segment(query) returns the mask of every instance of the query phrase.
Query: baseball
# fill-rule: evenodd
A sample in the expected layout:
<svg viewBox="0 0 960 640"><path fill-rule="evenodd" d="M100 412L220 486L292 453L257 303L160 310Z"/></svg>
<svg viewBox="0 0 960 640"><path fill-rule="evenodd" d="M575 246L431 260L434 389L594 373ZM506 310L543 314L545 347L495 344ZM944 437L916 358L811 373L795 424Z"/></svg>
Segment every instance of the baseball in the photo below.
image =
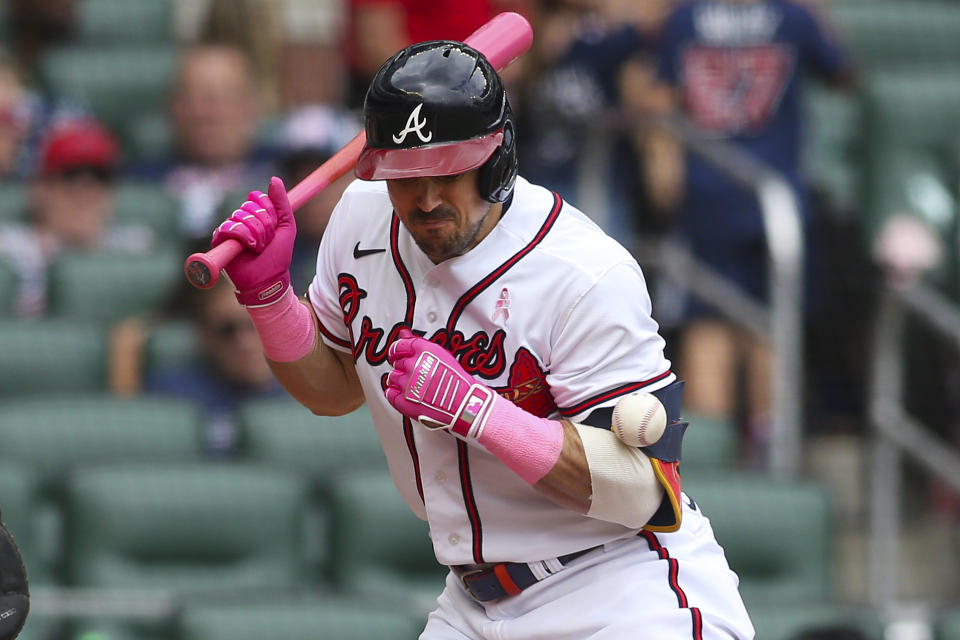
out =
<svg viewBox="0 0 960 640"><path fill-rule="evenodd" d="M611 429L624 444L635 447L649 446L657 442L662 436L667 425L667 418L665 410L662 404L654 395L643 392L637 392L623 397L616 404L613 411Z"/></svg>

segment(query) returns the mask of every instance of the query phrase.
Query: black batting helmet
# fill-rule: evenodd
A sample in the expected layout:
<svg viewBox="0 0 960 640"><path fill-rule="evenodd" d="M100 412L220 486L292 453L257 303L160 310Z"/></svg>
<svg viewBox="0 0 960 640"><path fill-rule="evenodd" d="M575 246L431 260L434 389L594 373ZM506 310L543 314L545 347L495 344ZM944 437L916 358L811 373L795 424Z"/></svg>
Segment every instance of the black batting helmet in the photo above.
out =
<svg viewBox="0 0 960 640"><path fill-rule="evenodd" d="M367 180L453 175L479 168L479 187L481 195L490 202L504 202L513 188L518 173L512 113L501 79L487 59L479 52L466 44L454 41L430 41L412 45L397 53L380 68L368 89L364 106L366 142L355 168L356 177Z"/></svg>

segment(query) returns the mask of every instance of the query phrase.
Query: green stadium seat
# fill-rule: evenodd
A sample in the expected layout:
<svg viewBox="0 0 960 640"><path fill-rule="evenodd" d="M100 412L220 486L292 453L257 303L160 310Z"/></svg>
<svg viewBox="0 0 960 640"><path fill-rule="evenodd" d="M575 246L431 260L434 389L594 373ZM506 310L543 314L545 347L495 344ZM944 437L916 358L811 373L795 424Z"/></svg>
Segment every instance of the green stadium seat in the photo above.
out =
<svg viewBox="0 0 960 640"><path fill-rule="evenodd" d="M183 255L174 251L160 251L143 254L131 252L109 251L63 254L50 267L48 291L50 316L106 323L114 322L131 315L156 311L183 277Z"/></svg>
<svg viewBox="0 0 960 640"><path fill-rule="evenodd" d="M858 61L868 71L881 68L907 67L925 64L939 64L960 60L960 13L951 3L917 0L906 2L894 0L877 0L869 2L830 3L829 13L833 23L839 28L841 37L853 51Z"/></svg>
<svg viewBox="0 0 960 640"><path fill-rule="evenodd" d="M826 601L832 594L830 567L832 563L831 511L827 493L820 487L809 482L781 480L761 474L741 472L692 473L684 473L684 489L710 520L717 540L723 547L730 566L739 576L741 593L746 602L777 602Z"/></svg>
<svg viewBox="0 0 960 640"><path fill-rule="evenodd" d="M934 633L933 640L960 640L960 608L942 612L937 617L934 624Z"/></svg>
<svg viewBox="0 0 960 640"><path fill-rule="evenodd" d="M118 43L133 44L143 44L149 42L167 43L173 40L173 3L169 0L82 0L78 3L77 34L82 42L97 45Z"/></svg>
<svg viewBox="0 0 960 640"><path fill-rule="evenodd" d="M175 461L198 460L203 456L200 432L203 424L199 408L187 401L175 398L141 397L127 399L101 394L56 398L12 399L0 402L0 456L26 463L37 473L53 476L81 465L116 462L143 461Z"/></svg>
<svg viewBox="0 0 960 640"><path fill-rule="evenodd" d="M0 223L17 222L24 220L26 217L26 211L27 207L25 183L22 181L0 181L0 201L3 205L0 209Z"/></svg>
<svg viewBox="0 0 960 640"><path fill-rule="evenodd" d="M106 331L97 324L65 320L0 320L0 382L0 398L36 394L83 393L104 391L106 384Z"/></svg>
<svg viewBox="0 0 960 640"><path fill-rule="evenodd" d="M177 51L173 45L148 44L143 45L111 46L77 45L60 47L47 53L40 63L40 75L48 90L57 95L79 101L88 106L93 113L124 139L127 124L134 117L145 111L153 111L166 102L172 83L175 70Z"/></svg>
<svg viewBox="0 0 960 640"><path fill-rule="evenodd" d="M159 322L150 328L145 347L145 354L144 367L145 372L152 372L186 365L195 359L199 349L196 328L188 321L171 321Z"/></svg>
<svg viewBox="0 0 960 640"><path fill-rule="evenodd" d="M152 230L158 243L164 246L179 246L183 240L180 225L181 210L178 202L160 185L152 182L130 181L122 181L117 184L116 208L111 224L116 226L129 225L143 225Z"/></svg>
<svg viewBox="0 0 960 640"><path fill-rule="evenodd" d="M56 544L56 530L57 522L49 517L54 515L43 501L41 483L38 476L27 464L3 457L0 461L0 507L5 525L14 537L27 570L29 585L35 596L39 588L52 587L56 582L52 545ZM18 640L50 640L61 637L59 620L45 616L41 612L38 616L35 606L34 611L29 615L21 633L17 636Z"/></svg>
<svg viewBox="0 0 960 640"><path fill-rule="evenodd" d="M366 600L356 600L344 597L314 597L280 600L263 597L255 600L220 603L191 603L184 607L180 620L178 640L260 640L267 638L274 640L304 640L308 638L322 638L326 640L414 640L422 629L422 623L406 612L375 606Z"/></svg>
<svg viewBox="0 0 960 640"><path fill-rule="evenodd" d="M39 477L23 462L15 460L4 453L4 458L0 466L0 511L4 523L13 536L20 550L24 563L28 570L28 578L31 585L50 583L50 577L44 562L39 529L40 523L37 507L41 493Z"/></svg>
<svg viewBox="0 0 960 640"><path fill-rule="evenodd" d="M331 485L329 498L332 515L332 531L330 536L333 582L344 592L370 597L382 602L406 606L424 616L436 606L436 598L443 589L446 569L437 563L428 534L428 525L414 516L399 495L387 471L358 470L339 474Z"/></svg>
<svg viewBox="0 0 960 640"><path fill-rule="evenodd" d="M67 638L71 640L169 640L176 636L175 621L175 616L171 615L168 619L141 620L117 618L74 618L66 625L67 631L56 638Z"/></svg>
<svg viewBox="0 0 960 640"><path fill-rule="evenodd" d="M207 462L181 465L115 465L101 468L87 467L75 471L67 481L65 495L66 581L73 586L164 590L179 597L249 594L304 587L303 534L308 497L306 483L299 477L284 471L237 464Z"/></svg>
<svg viewBox="0 0 960 640"><path fill-rule="evenodd" d="M811 603L800 601L790 601L778 603L766 603L747 607L756 631L756 638L766 640L794 640L800 637L799 634L819 629L834 628L850 629L859 632L868 640L884 640L884 625L881 617L877 611L868 607L844 605L825 602Z"/></svg>
<svg viewBox="0 0 960 640"><path fill-rule="evenodd" d="M802 159L804 171L811 185L824 196L831 210L842 213L856 211L858 203L860 180L860 164L859 160L861 127L860 102L855 96L831 90L818 84L810 85L805 94L804 114L806 127L802 142Z"/></svg>
<svg viewBox="0 0 960 640"><path fill-rule="evenodd" d="M868 149L881 151L890 146L946 150L953 144L960 119L960 66L926 67L920 69L875 71L868 75L863 94L864 142Z"/></svg>
<svg viewBox="0 0 960 640"><path fill-rule="evenodd" d="M14 305L19 287L19 279L17 274L9 263L0 257L0 317L10 317L13 313L14 309Z"/></svg>
<svg viewBox="0 0 960 640"><path fill-rule="evenodd" d="M292 399L248 401L239 411L239 419L246 456L259 462L293 469L321 482L331 479L339 471L360 468L386 469L385 458L366 405L346 416L330 417L318 416Z"/></svg>
<svg viewBox="0 0 960 640"><path fill-rule="evenodd" d="M685 411L684 419L690 423L684 435L681 468L681 472L691 469L695 471L705 469L731 469L737 465L739 436L737 427L733 422L695 414Z"/></svg>
<svg viewBox="0 0 960 640"><path fill-rule="evenodd" d="M172 127L168 115L163 109L164 105L157 105L153 111L141 114L133 118L128 125L126 133L131 154L139 160L148 161L162 158L170 153L174 147Z"/></svg>
<svg viewBox="0 0 960 640"><path fill-rule="evenodd" d="M201 423L199 410L191 404L181 400L162 398L120 399L107 395L92 395L5 400L0 404L0 469L10 460L29 466L41 493L36 508L40 520L37 545L43 548L41 567L34 573L41 584L50 580L44 577L55 573L63 558L61 497L62 481L67 471L89 464L132 461L175 462L201 459L200 427Z"/></svg>
<svg viewBox="0 0 960 640"><path fill-rule="evenodd" d="M60 623L55 619L48 617L41 617L34 612L29 615L23 628L17 638L17 640L53 640L64 637Z"/></svg>
<svg viewBox="0 0 960 640"><path fill-rule="evenodd" d="M293 399L248 400L240 409L238 415L244 457L261 464L292 470L309 479L314 497L309 534L316 543L311 545L310 570L322 580L330 580L330 556L338 551L323 545L329 536L331 516L328 497L329 485L345 470L368 469L381 472L387 466L366 405L348 415L335 417L317 416Z"/></svg>

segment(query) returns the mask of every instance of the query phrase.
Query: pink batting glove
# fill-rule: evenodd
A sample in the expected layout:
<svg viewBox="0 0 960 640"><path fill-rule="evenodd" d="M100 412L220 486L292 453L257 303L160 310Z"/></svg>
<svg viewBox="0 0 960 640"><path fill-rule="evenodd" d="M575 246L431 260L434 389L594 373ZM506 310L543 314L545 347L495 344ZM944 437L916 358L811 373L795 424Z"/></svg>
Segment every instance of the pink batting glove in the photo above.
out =
<svg viewBox="0 0 960 640"><path fill-rule="evenodd" d="M235 288L238 301L245 306L265 306L277 301L283 296L290 284L290 268L296 231L296 224L284 184L280 178L272 177L267 194L257 191L251 191L246 202L215 230L211 244L215 247L229 238L237 239L246 248L225 269Z"/></svg>
<svg viewBox="0 0 960 640"><path fill-rule="evenodd" d="M385 394L391 405L403 414L431 429L447 429L462 437L476 439L481 436L486 421L497 397L496 393L467 374L451 353L438 345L416 336L405 327L388 350L388 359L394 370L390 373Z"/></svg>
<svg viewBox="0 0 960 640"><path fill-rule="evenodd" d="M444 429L473 444L478 444L494 455L532 487L552 470L563 451L564 427L560 422L534 416L501 397L464 371L453 355L440 346L416 336L405 327L388 350L388 359L394 370L389 374L385 394L391 405L404 415L431 429Z"/></svg>

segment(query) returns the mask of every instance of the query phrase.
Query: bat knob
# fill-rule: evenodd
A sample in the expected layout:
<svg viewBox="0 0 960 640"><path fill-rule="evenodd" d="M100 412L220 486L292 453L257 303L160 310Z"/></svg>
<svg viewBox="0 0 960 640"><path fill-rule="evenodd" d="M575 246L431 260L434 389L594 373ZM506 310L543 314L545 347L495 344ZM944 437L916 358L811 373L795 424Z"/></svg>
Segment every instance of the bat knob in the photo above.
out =
<svg viewBox="0 0 960 640"><path fill-rule="evenodd" d="M184 269L187 278L196 288L207 289L213 287L219 278L219 269L207 255L203 253L197 253L190 256L186 262Z"/></svg>

